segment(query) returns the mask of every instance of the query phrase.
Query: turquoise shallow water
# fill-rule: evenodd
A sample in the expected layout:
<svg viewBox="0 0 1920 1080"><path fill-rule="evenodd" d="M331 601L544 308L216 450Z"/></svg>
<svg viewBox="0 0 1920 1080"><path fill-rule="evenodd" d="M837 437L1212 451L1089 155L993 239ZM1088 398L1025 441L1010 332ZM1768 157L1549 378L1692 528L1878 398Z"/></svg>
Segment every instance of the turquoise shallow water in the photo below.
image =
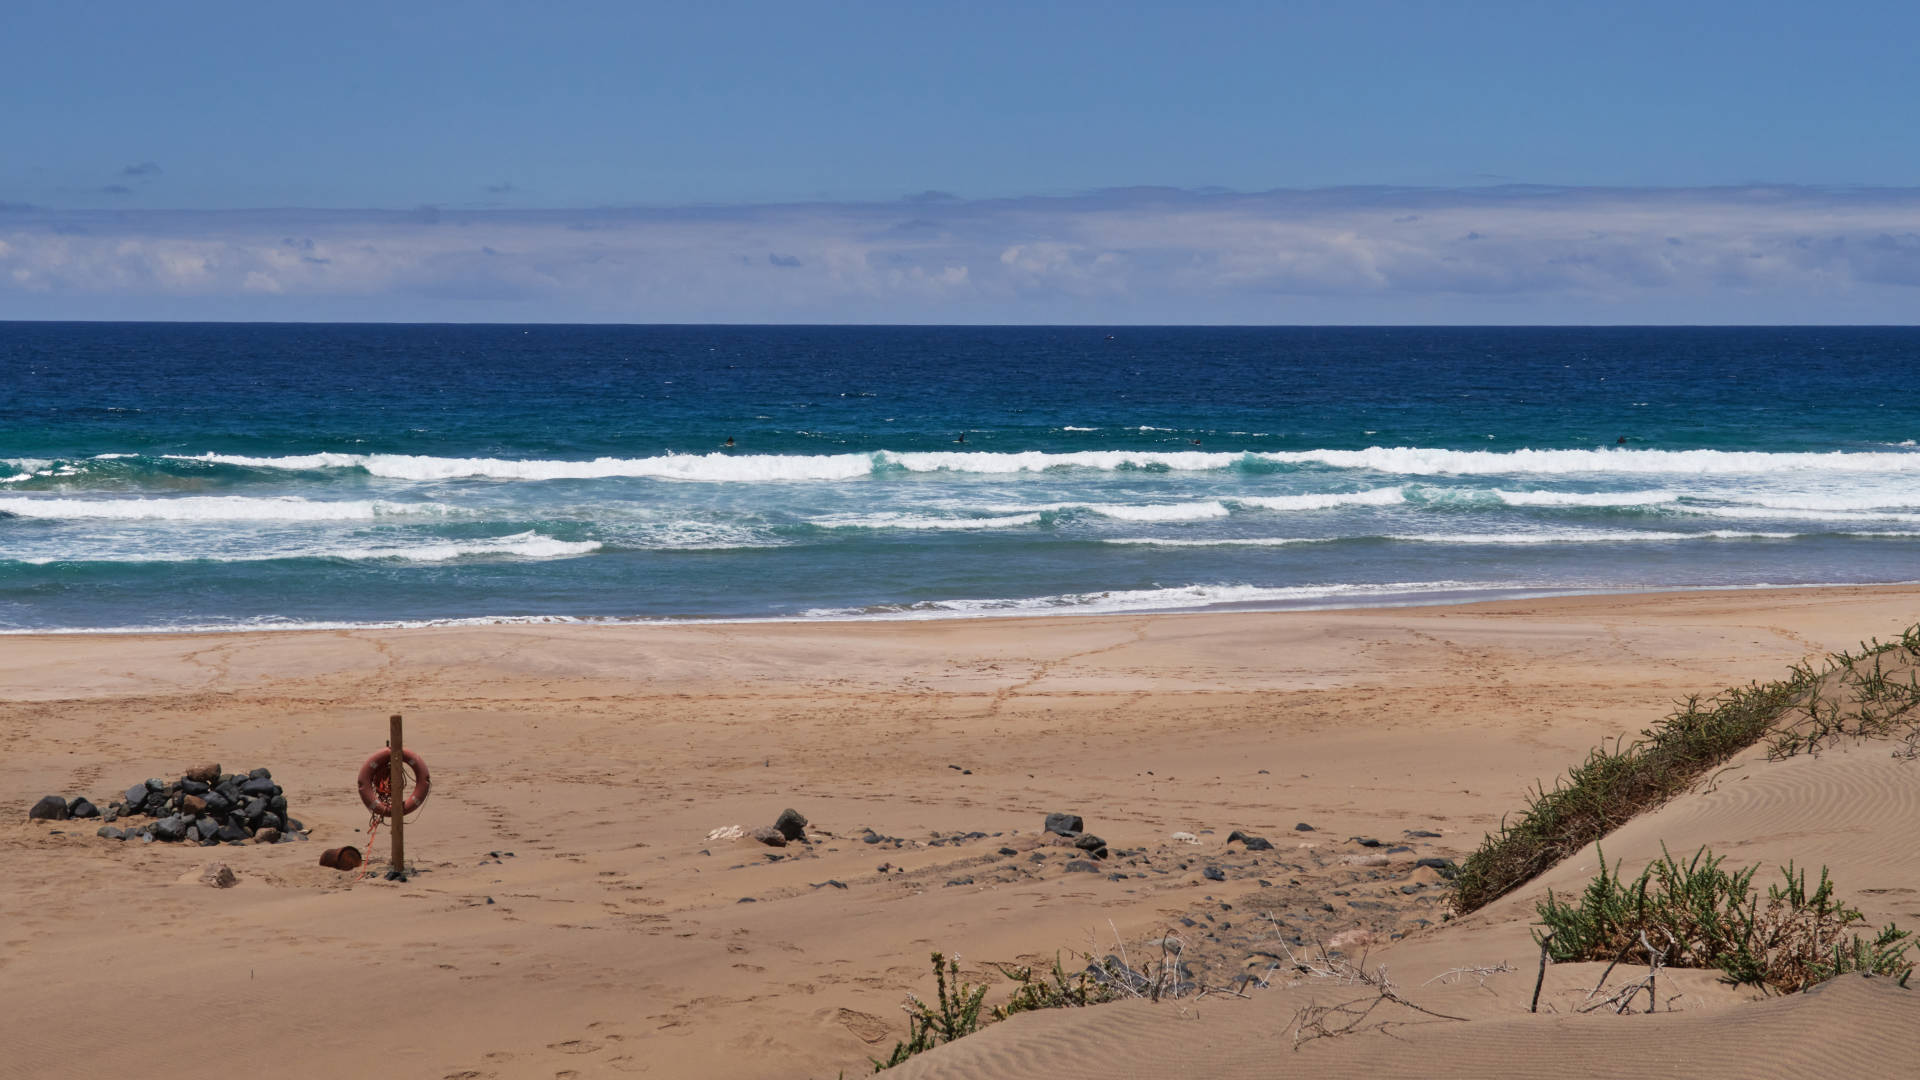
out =
<svg viewBox="0 0 1920 1080"><path fill-rule="evenodd" d="M1382 603L1592 590L1920 580L1920 403L1908 388L1920 360L1920 331L1908 329L1389 329L374 326L0 323L0 630L227 627L517 618L871 618Z"/></svg>

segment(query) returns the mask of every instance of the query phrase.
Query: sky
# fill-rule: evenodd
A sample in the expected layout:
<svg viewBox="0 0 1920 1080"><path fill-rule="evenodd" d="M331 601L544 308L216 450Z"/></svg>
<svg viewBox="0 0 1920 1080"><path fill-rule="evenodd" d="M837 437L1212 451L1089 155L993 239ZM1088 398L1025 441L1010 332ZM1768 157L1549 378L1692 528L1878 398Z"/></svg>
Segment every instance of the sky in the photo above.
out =
<svg viewBox="0 0 1920 1080"><path fill-rule="evenodd" d="M139 4L8 1L0 20L0 318L360 319L405 321L1323 323L1911 322L1920 290L1920 93L1911 43L1920 39L1920 4L968 3Z"/></svg>

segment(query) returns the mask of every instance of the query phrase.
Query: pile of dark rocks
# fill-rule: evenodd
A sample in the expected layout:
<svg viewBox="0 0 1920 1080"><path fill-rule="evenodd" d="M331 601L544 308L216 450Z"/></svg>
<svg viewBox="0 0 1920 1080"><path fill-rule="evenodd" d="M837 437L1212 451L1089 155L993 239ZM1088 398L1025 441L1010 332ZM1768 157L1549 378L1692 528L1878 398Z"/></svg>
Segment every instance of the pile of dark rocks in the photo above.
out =
<svg viewBox="0 0 1920 1080"><path fill-rule="evenodd" d="M1055 842L1072 847L1095 860L1106 860L1109 856L1108 846L1103 839L1084 830L1084 820L1078 815L1063 813L1049 813L1044 820L1044 832L1056 838ZM1099 868L1096 864L1085 859L1076 859L1066 864L1066 871L1098 872Z"/></svg>
<svg viewBox="0 0 1920 1080"><path fill-rule="evenodd" d="M791 843L811 843L805 831L809 820L796 810L788 808L781 813L771 827L762 827L751 830L747 833L749 837L769 846L784 847Z"/></svg>
<svg viewBox="0 0 1920 1080"><path fill-rule="evenodd" d="M70 800L58 795L48 795L39 800L29 811L29 820L43 820L60 821L97 818L101 816L99 809L83 796Z"/></svg>
<svg viewBox="0 0 1920 1080"><path fill-rule="evenodd" d="M177 780L153 778L128 787L123 798L110 803L104 814L84 797L67 802L59 796L47 796L30 813L30 817L57 820L99 817L105 822L97 834L110 839L194 843L201 845L284 842L307 839L304 823L290 815L287 796L265 767L244 774L224 773L219 764L206 764L188 770ZM142 817L154 820L118 827L113 822ZM61 802L65 814L53 814L54 802Z"/></svg>

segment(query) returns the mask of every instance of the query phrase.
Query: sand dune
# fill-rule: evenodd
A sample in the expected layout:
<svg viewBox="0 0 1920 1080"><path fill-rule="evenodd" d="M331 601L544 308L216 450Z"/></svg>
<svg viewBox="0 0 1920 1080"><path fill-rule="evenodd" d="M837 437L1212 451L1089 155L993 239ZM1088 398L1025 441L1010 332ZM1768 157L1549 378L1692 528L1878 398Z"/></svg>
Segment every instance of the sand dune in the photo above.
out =
<svg viewBox="0 0 1920 1080"><path fill-rule="evenodd" d="M1238 1080L1291 1076L1341 1076L1414 1080L1427 1077L1738 1078L1742 1080L1910 1076L1920 1053L1920 993L1897 989L1889 980L1851 975L1804 994L1736 1007L1646 1016L1527 1016L1398 1027L1389 1035L1352 1036L1293 1047L1285 998L1189 1010L1128 1003L1095 1009L1079 1015L1030 1014L911 1061L890 1074L901 1079L1047 1077L1063 1080L1125 1080L1185 1076Z"/></svg>
<svg viewBox="0 0 1920 1080"><path fill-rule="evenodd" d="M1367 956L1368 965L1384 965L1415 1004L1469 1021L1449 1023L1388 1005L1376 1014L1388 1027L1294 1046L1299 1008L1372 998L1367 989L1306 981L1239 999L1117 1006L1027 1015L916 1059L897 1071L901 1077L1154 1077L1167 1075L1166 1053L1180 1054L1179 1074L1226 1079L1306 1074L1381 1077L1875 1077L1920 1076L1920 989L1902 990L1886 979L1850 975L1801 995L1762 1000L1756 991L1727 987L1705 972L1667 971L1660 1000L1669 1011L1650 1016L1578 1015L1608 966L1599 963L1556 965L1546 970L1541 1015L1528 1015L1536 954L1526 933L1537 901L1548 887L1565 896L1582 888L1599 864L1591 845L1536 882L1455 924L1388 944ZM1912 843L1913 823L1920 820L1920 778L1914 762L1894 759L1885 743L1868 742L1774 763L1757 750L1744 755L1710 784L1637 819L1602 842L1607 858L1632 876L1666 849L1685 857L1706 846L1736 867L1761 864L1760 887L1780 881L1777 868L1792 860L1816 877L1824 865L1871 924L1920 927L1920 849ZM1511 972L1421 984L1455 967L1503 965ZM1610 990L1640 972L1617 971Z"/></svg>
<svg viewBox="0 0 1920 1080"><path fill-rule="evenodd" d="M1650 1075L1646 1062L1686 1061L1691 1075L1891 1075L1881 1063L1914 1060L1912 999L1852 983L1789 1001L1751 1002L1703 977L1674 976L1689 1012L1651 1017L1524 1016L1534 959L1526 894L1441 926L1439 889L1406 860L1464 854L1535 779L1549 777L1599 739L1639 729L1681 695L1778 673L1788 662L1910 624L1917 590L1838 589L1563 599L1404 610L832 626L516 627L167 637L0 638L0 803L18 808L1 825L0 1076L199 1075L208 1059L243 1059L288 1076L358 1075L376 1061L414 1077L857 1075L904 1034L903 995L928 992L927 953L959 953L968 969L1178 928L1217 971L1230 971L1258 911L1326 932L1359 925L1407 935L1374 953L1407 986L1464 963L1515 967L1481 986L1424 987L1416 999L1475 1019L1291 1048L1285 1022L1316 989L1022 1017L919 1060L896 1075L1274 1075L1313 1059L1357 1075L1438 1075L1434 1062L1468 1062L1482 1075ZM1824 862L1871 918L1919 922L1920 864L1909 841L1918 768L1869 747L1776 764L1753 760L1608 839L1607 857L1635 861L1708 842L1738 860ZM271 768L314 833L310 843L211 849L112 843L79 826L23 822L25 807L48 792L96 797L204 759ZM436 793L408 834L415 879L353 883L314 864L320 847L364 841L352 771L382 741L391 710L435 768ZM1077 812L1122 855L1085 874L1039 828L1049 810ZM812 819L814 844L781 850L706 838L715 826L764 824L789 805ZM1589 964L1553 968L1543 1000L1560 1009L1593 982ZM1408 847L1383 869L1348 866L1352 836ZM194 884L196 868L217 856L241 876L229 891ZM1223 841L1235 827L1273 839L1276 851L1251 855ZM1591 871L1586 852L1542 882L1562 889Z"/></svg>

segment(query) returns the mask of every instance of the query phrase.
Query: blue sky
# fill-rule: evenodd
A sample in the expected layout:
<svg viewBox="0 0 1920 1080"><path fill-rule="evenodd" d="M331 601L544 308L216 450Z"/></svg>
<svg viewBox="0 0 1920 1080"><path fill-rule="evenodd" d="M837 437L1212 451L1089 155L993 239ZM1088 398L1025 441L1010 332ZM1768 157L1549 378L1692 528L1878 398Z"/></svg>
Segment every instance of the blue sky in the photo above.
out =
<svg viewBox="0 0 1920 1080"><path fill-rule="evenodd" d="M0 317L322 318L699 321L1910 321L1919 280L1920 126L1912 42L1920 39L1920 4L767 4L75 4L14 0L0 9Z"/></svg>

